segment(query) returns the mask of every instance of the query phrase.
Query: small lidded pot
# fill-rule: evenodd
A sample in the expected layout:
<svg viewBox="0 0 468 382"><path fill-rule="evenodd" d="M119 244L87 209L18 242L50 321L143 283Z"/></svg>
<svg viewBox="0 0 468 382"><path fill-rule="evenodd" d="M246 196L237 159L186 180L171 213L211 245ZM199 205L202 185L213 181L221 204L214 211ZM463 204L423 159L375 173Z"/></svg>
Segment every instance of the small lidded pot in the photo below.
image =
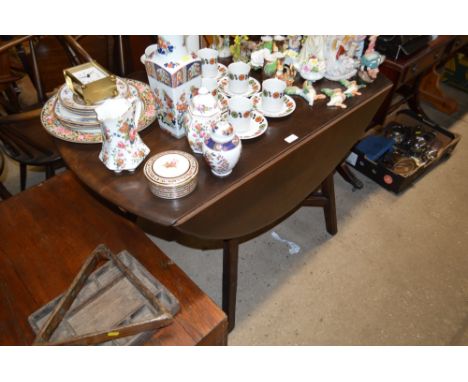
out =
<svg viewBox="0 0 468 382"><path fill-rule="evenodd" d="M235 134L233 126L226 120L220 120L215 126L210 129L211 136L206 138L203 145L203 154L206 161L210 167L213 174L219 177L224 177L230 174L237 163L240 157L242 146L240 138Z"/></svg>
<svg viewBox="0 0 468 382"><path fill-rule="evenodd" d="M201 87L195 97L193 97L192 104L185 116L185 126L188 140L191 148L194 153L203 154L203 142L212 127L215 127L221 116L221 110L217 98L212 95L206 87Z"/></svg>

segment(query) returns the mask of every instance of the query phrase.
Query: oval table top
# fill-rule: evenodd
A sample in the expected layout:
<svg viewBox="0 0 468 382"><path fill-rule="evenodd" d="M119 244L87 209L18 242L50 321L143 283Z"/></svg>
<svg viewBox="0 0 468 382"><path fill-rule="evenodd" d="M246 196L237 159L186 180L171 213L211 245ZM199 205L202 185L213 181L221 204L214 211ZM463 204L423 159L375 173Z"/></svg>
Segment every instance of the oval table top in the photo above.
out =
<svg viewBox="0 0 468 382"><path fill-rule="evenodd" d="M243 146L241 157L232 174L225 178L219 178L213 175L201 155L194 154L199 163L198 183L194 192L180 199L166 200L153 196L143 173L144 163L133 173L113 174L97 159L102 145L77 144L56 139L57 147L68 166L83 182L105 199L134 214L165 227L171 227L186 234L204 239L215 240L238 238L251 234L275 222L299 205L334 169L345 157L351 148L363 134L391 87L391 82L381 75L376 81L362 90L362 96L346 99L347 109L327 107L325 100L317 100L312 108L300 97L294 97L297 105L296 110L289 116L279 119L268 118L269 126L265 134L255 139L242 142ZM179 150L191 152L186 138L176 139L160 129L157 121L140 134L151 151L147 158L166 150ZM338 83L322 80L316 84L316 89L339 87ZM298 138L289 144L284 139L293 134Z"/></svg>

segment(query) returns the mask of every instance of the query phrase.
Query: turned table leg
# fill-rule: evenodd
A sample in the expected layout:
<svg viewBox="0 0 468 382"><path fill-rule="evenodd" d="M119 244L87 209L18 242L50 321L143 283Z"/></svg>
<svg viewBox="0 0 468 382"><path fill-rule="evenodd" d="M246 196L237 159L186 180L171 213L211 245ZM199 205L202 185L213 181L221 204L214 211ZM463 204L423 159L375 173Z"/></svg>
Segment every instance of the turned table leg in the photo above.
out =
<svg viewBox="0 0 468 382"><path fill-rule="evenodd" d="M229 332L233 330L235 325L236 301L237 289L238 263L238 253L239 243L235 240L224 240L223 245L223 275L222 298L222 308L228 318L228 330Z"/></svg>
<svg viewBox="0 0 468 382"><path fill-rule="evenodd" d="M332 172L323 182L321 188L323 196L327 199L327 201L324 207L324 213L326 224L326 229L331 235L335 235L337 232L337 226L336 207L334 187L333 174Z"/></svg>
<svg viewBox="0 0 468 382"><path fill-rule="evenodd" d="M354 189L362 189L364 185L363 184L356 176L345 162L342 162L336 169L340 176L348 183L352 185Z"/></svg>

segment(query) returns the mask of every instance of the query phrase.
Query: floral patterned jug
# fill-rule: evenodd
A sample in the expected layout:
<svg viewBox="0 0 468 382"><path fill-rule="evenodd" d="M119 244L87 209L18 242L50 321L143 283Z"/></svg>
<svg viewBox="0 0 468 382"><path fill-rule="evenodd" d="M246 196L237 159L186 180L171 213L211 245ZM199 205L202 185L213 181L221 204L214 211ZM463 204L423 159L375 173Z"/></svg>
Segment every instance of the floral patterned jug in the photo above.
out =
<svg viewBox="0 0 468 382"><path fill-rule="evenodd" d="M138 123L142 107L141 102L136 96L128 99L122 98L109 99L95 109L98 119L101 124L103 139L102 147L99 158L109 170L119 173L124 170L131 171L135 170L150 152L149 148L145 145L138 134Z"/></svg>

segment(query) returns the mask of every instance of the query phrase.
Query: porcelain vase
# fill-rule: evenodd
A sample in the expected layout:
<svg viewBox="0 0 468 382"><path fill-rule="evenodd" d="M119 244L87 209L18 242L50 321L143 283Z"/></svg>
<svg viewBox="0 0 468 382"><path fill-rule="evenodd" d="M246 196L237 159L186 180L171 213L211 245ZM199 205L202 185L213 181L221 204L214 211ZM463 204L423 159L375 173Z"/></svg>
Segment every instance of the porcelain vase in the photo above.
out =
<svg viewBox="0 0 468 382"><path fill-rule="evenodd" d="M211 130L211 135L204 140L203 147L203 154L206 161L210 167L212 172L215 176L222 177L228 176L239 161L242 148L241 139L236 135L235 135L233 126L227 120L220 120Z"/></svg>
<svg viewBox="0 0 468 382"><path fill-rule="evenodd" d="M185 136L186 132L184 128L184 117L188 110L189 104L192 97L198 90L201 85L201 61L194 52L190 54L184 44L184 35L159 35L157 47L151 46L147 48L141 60L144 62L150 86L156 96L156 100L158 111L158 121L161 128L167 131L175 137L178 138Z"/></svg>

